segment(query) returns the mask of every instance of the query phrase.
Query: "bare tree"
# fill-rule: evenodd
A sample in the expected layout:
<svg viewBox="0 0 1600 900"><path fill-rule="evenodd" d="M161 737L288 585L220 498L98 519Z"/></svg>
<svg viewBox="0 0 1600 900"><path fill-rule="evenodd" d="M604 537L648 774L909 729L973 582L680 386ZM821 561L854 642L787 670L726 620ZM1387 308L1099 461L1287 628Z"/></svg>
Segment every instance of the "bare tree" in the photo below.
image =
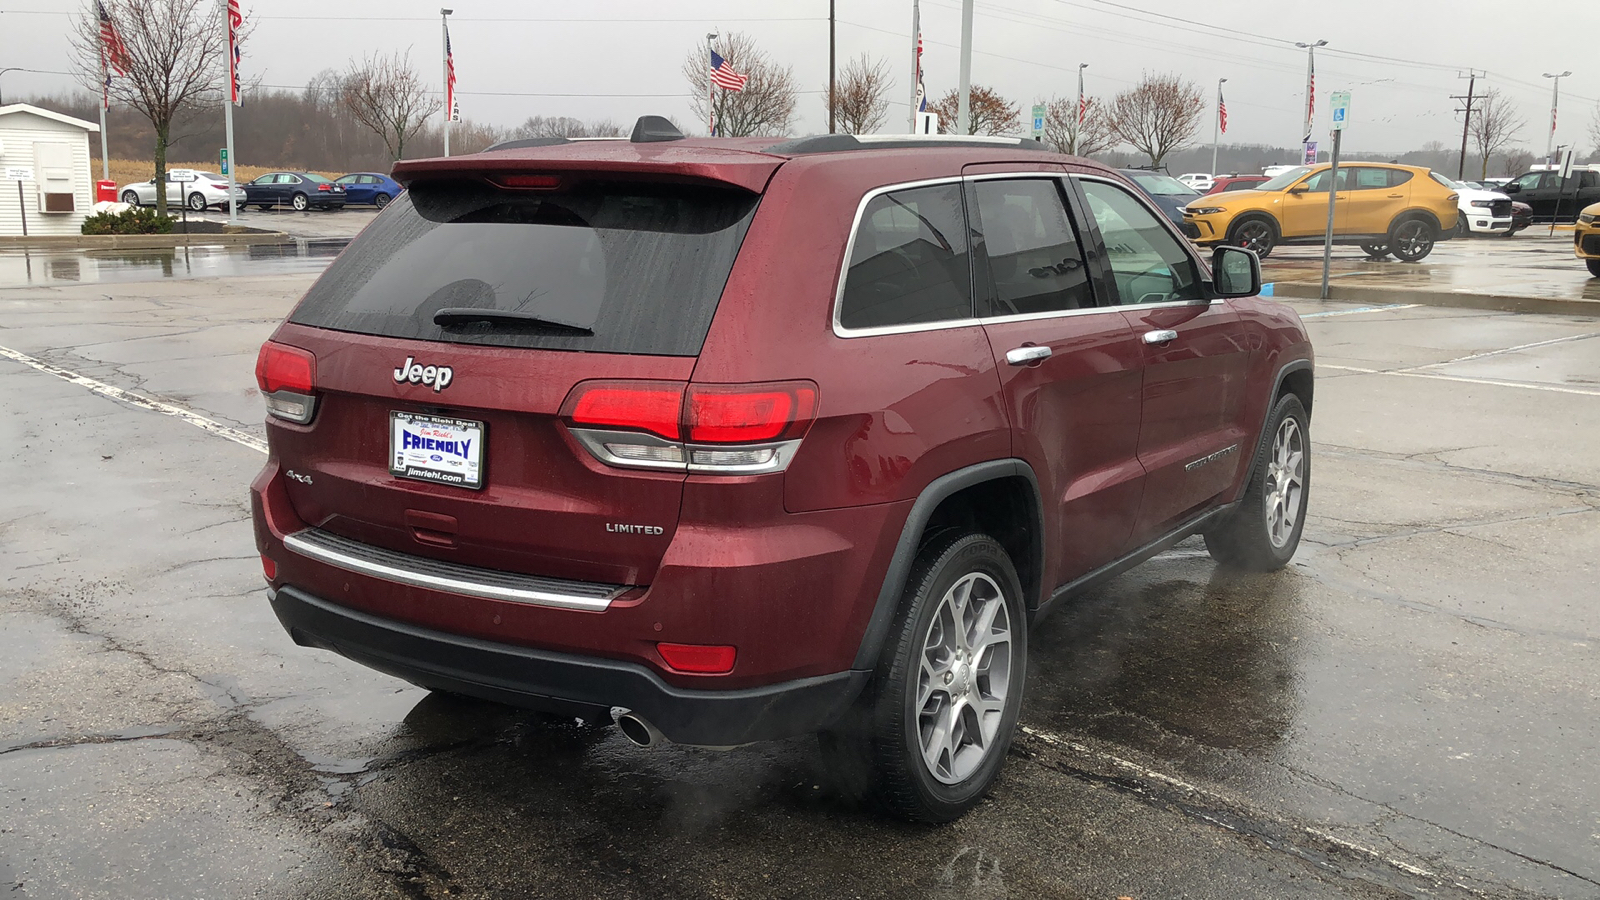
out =
<svg viewBox="0 0 1600 900"><path fill-rule="evenodd" d="M410 62L408 51L387 56L375 53L359 61L352 61L343 78L341 100L346 110L358 121L380 137L394 160L403 158L406 143L422 129L428 118L442 108L442 101L427 88Z"/></svg>
<svg viewBox="0 0 1600 900"><path fill-rule="evenodd" d="M1480 177L1487 177L1490 157L1513 141L1526 124L1525 119L1517 113L1513 103L1494 89L1490 89L1483 95L1481 104L1475 106L1467 124L1468 135L1483 160Z"/></svg>
<svg viewBox="0 0 1600 900"><path fill-rule="evenodd" d="M748 78L741 92L716 88L714 109L719 135L732 137L762 134L787 135L792 130L799 94L798 85L791 66L780 66L745 33L735 32L723 37L717 51L735 71ZM681 71L693 94L691 106L702 124L707 121L708 90L710 86L710 63L704 45L697 45L686 57Z"/></svg>
<svg viewBox="0 0 1600 900"><path fill-rule="evenodd" d="M525 120L523 124L512 130L511 137L518 138L561 137L566 138L595 137L611 137L623 135L622 128L610 120L587 123L573 117L534 115Z"/></svg>
<svg viewBox="0 0 1600 900"><path fill-rule="evenodd" d="M1065 153L1074 152L1074 132L1076 131L1076 153L1080 156L1090 156L1114 148L1120 141L1111 129L1104 105L1089 97L1080 129L1078 120L1078 101L1076 97L1051 99L1047 104L1044 125L1044 142L1058 152Z"/></svg>
<svg viewBox="0 0 1600 900"><path fill-rule="evenodd" d="M173 129L194 121L203 98L215 100L226 79L225 60L226 42L219 14L210 0L101 0L99 7L104 9L126 50L122 63L127 75L114 77L108 90L112 101L135 109L149 121L154 131L154 164L157 185L166 183L167 150L174 138ZM97 4L86 3L74 20L68 38L79 77L96 95L101 91L102 35ZM156 191L157 212L165 216L168 207L165 190Z"/></svg>
<svg viewBox="0 0 1600 900"><path fill-rule="evenodd" d="M1188 145L1199 127L1205 108L1203 96L1198 85L1175 74L1147 74L1134 88L1116 94L1109 112L1111 128L1119 138L1147 156L1152 166L1159 166L1167 155Z"/></svg>
<svg viewBox="0 0 1600 900"><path fill-rule="evenodd" d="M1596 154L1600 156L1600 101L1597 101L1592 114L1588 128L1588 134L1596 149Z"/></svg>
<svg viewBox="0 0 1600 900"><path fill-rule="evenodd" d="M972 84L970 90L970 122L967 134L996 136L1019 134L1022 130L1022 119L1019 105L1007 100L994 89L978 84ZM957 90L951 89L936 103L930 104L929 110L939 116L941 128L948 133L953 133L959 122L959 98Z"/></svg>
<svg viewBox="0 0 1600 900"><path fill-rule="evenodd" d="M1502 168L1505 176L1512 177L1520 175L1526 172L1533 162L1535 158L1531 152L1524 148L1519 148L1506 152Z"/></svg>
<svg viewBox="0 0 1600 900"><path fill-rule="evenodd" d="M894 84L887 61L880 59L875 61L864 51L860 56L848 62L837 78L832 111L839 131L846 134L861 134L875 132L886 120L889 102L888 95ZM827 88L823 86L823 99L825 110L829 103Z"/></svg>

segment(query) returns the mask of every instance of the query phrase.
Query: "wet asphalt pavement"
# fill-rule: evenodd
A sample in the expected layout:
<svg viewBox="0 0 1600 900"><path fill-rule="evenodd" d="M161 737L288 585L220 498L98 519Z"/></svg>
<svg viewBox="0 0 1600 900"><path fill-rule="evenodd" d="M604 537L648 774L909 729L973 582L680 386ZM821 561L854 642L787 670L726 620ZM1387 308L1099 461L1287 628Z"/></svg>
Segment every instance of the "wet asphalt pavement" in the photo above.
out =
<svg viewBox="0 0 1600 900"><path fill-rule="evenodd" d="M1023 728L996 792L968 817L940 829L882 821L831 780L809 739L718 752L672 747L638 751L616 734L580 735L516 711L431 695L288 639L268 609L250 531L246 485L261 466L262 411L251 374L257 346L309 282L317 261L299 255L236 265L227 278L64 278L19 287L1 261L0 406L6 445L0 491L0 889L7 898L588 897L1527 897L1600 898L1600 513L1600 320L1433 308L1379 308L1297 301L1319 352L1311 513L1300 554L1288 571L1260 577L1221 572L1192 540L1047 620L1033 636Z"/></svg>

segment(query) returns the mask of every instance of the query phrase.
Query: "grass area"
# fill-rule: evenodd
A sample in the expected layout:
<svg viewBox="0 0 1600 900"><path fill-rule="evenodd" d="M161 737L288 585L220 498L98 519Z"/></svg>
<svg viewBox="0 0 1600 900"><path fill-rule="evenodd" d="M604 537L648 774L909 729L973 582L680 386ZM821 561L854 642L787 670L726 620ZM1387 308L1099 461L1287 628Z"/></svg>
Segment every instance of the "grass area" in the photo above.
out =
<svg viewBox="0 0 1600 900"><path fill-rule="evenodd" d="M139 181L148 181L154 174L154 163L149 160L134 160L113 158L110 162L111 179L120 186ZM241 165L235 167L236 181L242 184L266 173L284 170L281 168ZM214 160L206 163L184 162L168 162L168 169L186 168L215 173L220 169ZM346 173L314 172L330 179ZM93 172L98 179L101 169L97 159L92 166Z"/></svg>

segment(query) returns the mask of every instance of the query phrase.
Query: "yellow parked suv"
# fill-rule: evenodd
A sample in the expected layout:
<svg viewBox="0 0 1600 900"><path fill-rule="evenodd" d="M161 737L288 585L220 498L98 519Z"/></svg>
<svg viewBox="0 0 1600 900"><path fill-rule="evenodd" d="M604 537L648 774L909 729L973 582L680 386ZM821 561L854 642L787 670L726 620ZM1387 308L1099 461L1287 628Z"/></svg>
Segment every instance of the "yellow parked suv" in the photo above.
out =
<svg viewBox="0 0 1600 900"><path fill-rule="evenodd" d="M1578 257L1584 259L1592 276L1600 278L1600 202L1586 207L1580 211L1574 231L1575 252Z"/></svg>
<svg viewBox="0 0 1600 900"><path fill-rule="evenodd" d="M1376 259L1391 254L1402 261L1415 262L1429 255L1435 242L1453 236L1459 219L1458 194L1424 167L1366 163L1342 164L1336 176L1334 243L1360 246ZM1206 195L1191 201L1184 210L1184 222L1198 230L1197 244L1206 245L1225 243L1253 250L1264 258L1279 244L1320 244L1327 229L1331 165L1294 168L1256 186L1253 190Z"/></svg>

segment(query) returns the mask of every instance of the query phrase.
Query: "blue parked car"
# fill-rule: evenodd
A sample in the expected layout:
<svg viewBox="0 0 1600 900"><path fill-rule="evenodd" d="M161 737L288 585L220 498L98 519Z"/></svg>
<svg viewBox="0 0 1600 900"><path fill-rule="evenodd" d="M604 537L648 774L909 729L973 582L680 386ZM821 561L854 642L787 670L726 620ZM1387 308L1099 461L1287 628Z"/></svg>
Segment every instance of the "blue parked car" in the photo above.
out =
<svg viewBox="0 0 1600 900"><path fill-rule="evenodd" d="M387 175L376 173L352 173L338 178L335 182L345 187L347 204L372 204L382 209L405 188Z"/></svg>

